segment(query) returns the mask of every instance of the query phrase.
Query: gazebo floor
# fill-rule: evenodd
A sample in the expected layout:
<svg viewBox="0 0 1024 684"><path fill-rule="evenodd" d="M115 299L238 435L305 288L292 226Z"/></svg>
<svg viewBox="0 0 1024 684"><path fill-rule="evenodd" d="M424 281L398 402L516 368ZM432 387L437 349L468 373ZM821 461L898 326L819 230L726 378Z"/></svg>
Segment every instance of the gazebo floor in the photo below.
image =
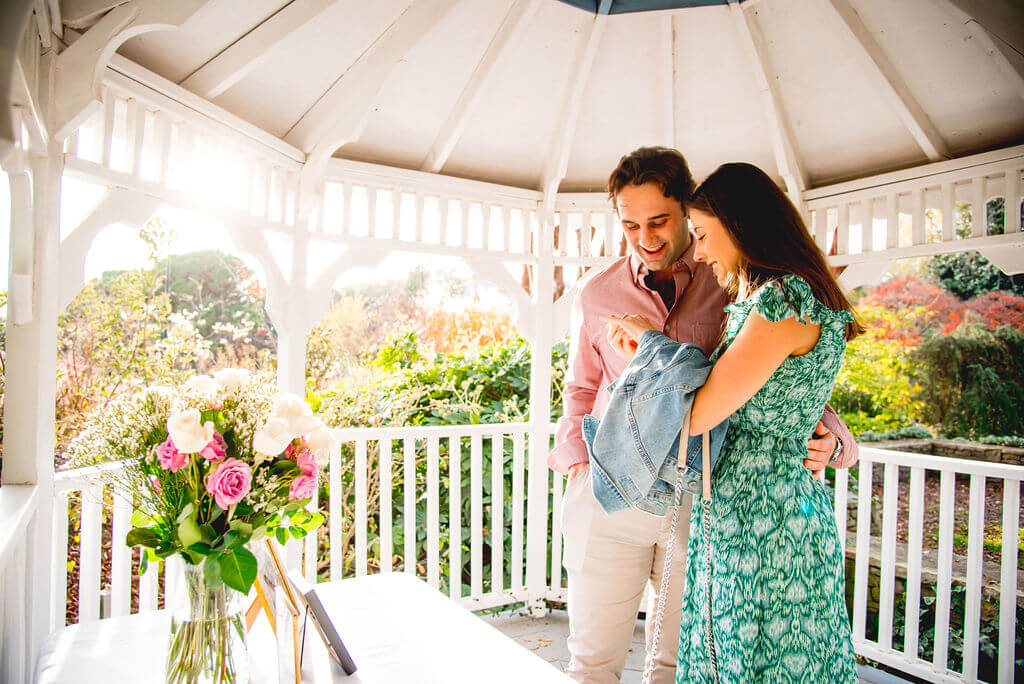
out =
<svg viewBox="0 0 1024 684"><path fill-rule="evenodd" d="M486 621L506 635L562 670L567 666L569 657L566 641L569 629L568 615L564 610L549 610L545 618L533 619L524 608L481 616ZM644 650L644 620L638 620L635 626L631 646L621 680L622 684L641 684ZM869 667L859 666L860 681L864 684L895 684L908 681Z"/></svg>

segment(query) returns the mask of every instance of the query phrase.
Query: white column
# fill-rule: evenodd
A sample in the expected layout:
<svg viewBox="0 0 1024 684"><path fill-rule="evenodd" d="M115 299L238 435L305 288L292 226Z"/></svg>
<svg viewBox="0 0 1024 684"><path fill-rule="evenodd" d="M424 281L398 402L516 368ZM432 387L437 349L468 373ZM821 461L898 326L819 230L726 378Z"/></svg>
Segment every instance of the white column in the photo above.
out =
<svg viewBox="0 0 1024 684"><path fill-rule="evenodd" d="M57 316L57 286L59 239L59 203L63 157L58 144L50 142L45 156L30 158L27 151L14 150L8 161L12 198L10 293L21 302L11 301L6 343L6 395L18 399L4 404L4 445L3 484L35 484L38 488L35 518L32 528L38 533L27 540L31 577L48 577L50 565L54 459ZM42 588L30 598L26 629L30 654L34 654L51 626L50 594Z"/></svg>
<svg viewBox="0 0 1024 684"><path fill-rule="evenodd" d="M549 470L547 464L551 411L550 402L551 364L550 360L553 344L553 248L551 214L545 210L540 218L540 234L538 238L538 260L533 294L535 298L535 317L533 334L530 341L532 353L530 392L530 442L528 478L526 585L529 609L536 618L544 615L543 598L546 592L548 491Z"/></svg>

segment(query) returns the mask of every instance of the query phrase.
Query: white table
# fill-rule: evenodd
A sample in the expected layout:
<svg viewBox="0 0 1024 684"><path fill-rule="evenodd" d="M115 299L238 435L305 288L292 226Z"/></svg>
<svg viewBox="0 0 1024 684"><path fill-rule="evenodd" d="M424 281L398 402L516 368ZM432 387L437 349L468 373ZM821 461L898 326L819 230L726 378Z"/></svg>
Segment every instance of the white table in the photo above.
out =
<svg viewBox="0 0 1024 684"><path fill-rule="evenodd" d="M333 665L312 625L307 628L302 682L321 684L331 682L377 684L419 684L477 682L520 684L564 683L570 681L559 670L423 582L404 573L369 576L318 585L317 591L359 670L349 677ZM36 665L37 684L112 682L162 683L170 617L164 610L70 626L53 633L45 640ZM252 682L277 682L276 643L264 617L259 618L248 641Z"/></svg>

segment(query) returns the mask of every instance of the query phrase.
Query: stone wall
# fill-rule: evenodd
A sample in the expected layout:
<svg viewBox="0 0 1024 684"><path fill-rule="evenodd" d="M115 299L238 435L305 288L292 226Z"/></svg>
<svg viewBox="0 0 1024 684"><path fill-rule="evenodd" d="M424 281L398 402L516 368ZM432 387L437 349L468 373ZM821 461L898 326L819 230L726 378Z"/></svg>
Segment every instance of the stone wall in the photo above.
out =
<svg viewBox="0 0 1024 684"><path fill-rule="evenodd" d="M945 457L1001 463L1013 465L1024 465L1024 448L991 445L959 440L935 439L907 439L866 443L862 443L863 446L899 451L927 454Z"/></svg>

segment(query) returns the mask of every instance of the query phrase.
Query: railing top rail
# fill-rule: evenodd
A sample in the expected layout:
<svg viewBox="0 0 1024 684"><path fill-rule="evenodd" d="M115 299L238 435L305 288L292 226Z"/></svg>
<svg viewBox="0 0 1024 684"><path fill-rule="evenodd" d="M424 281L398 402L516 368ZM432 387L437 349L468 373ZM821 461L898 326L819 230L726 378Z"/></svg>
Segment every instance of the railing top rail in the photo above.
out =
<svg viewBox="0 0 1024 684"><path fill-rule="evenodd" d="M906 467L922 467L926 469L1020 481L1024 480L1024 466L970 460L861 446L859 452L861 461L869 461L873 463L894 464Z"/></svg>
<svg viewBox="0 0 1024 684"><path fill-rule="evenodd" d="M3 570L18 540L24 536L35 509L38 485L23 485L7 484L0 487L0 519L3 523L0 527L0 571Z"/></svg>
<svg viewBox="0 0 1024 684"><path fill-rule="evenodd" d="M349 441L361 439L399 439L421 437L440 437L527 433L532 427L531 423L493 423L487 424L452 425L438 426L413 426L358 428L333 428L332 432L338 441Z"/></svg>
<svg viewBox="0 0 1024 684"><path fill-rule="evenodd" d="M59 471L54 474L54 482L58 493L73 490L89 481L102 477L123 468L125 462L118 460L95 465Z"/></svg>

